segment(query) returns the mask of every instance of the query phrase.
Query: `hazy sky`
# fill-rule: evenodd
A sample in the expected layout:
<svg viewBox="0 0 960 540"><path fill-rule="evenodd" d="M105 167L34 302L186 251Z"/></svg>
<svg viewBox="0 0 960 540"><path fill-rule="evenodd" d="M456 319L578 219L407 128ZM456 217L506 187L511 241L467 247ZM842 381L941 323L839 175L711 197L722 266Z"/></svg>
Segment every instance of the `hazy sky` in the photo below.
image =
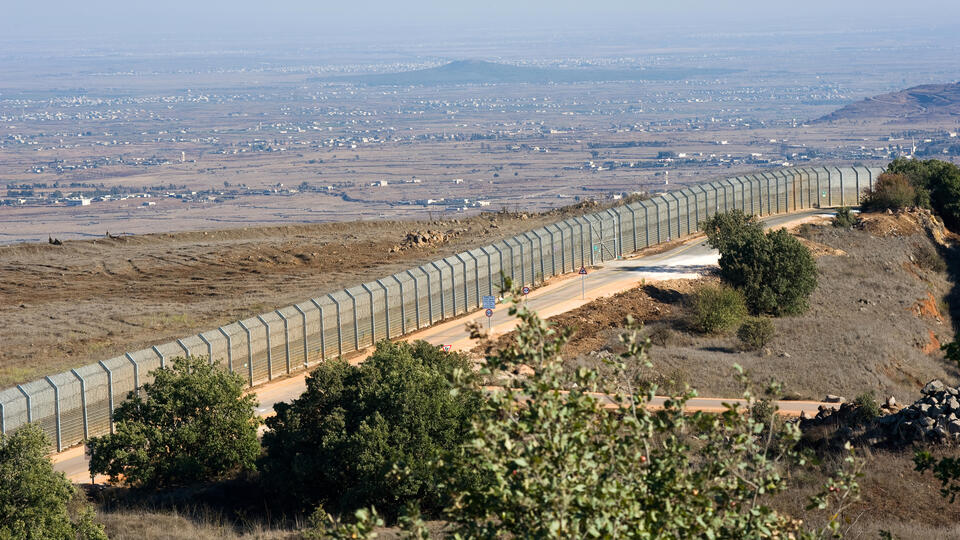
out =
<svg viewBox="0 0 960 540"><path fill-rule="evenodd" d="M826 29L894 27L899 25L920 26L960 25L960 0L800 0L653 0L484 0L474 1L452 0L122 0L4 0L0 16L0 34L6 39L53 39L61 37L176 35L181 37L298 34L378 40L409 37L414 33L421 39L443 38L489 30L568 32L581 31L656 32L666 27L733 32L766 26L782 29L795 25L814 25Z"/></svg>

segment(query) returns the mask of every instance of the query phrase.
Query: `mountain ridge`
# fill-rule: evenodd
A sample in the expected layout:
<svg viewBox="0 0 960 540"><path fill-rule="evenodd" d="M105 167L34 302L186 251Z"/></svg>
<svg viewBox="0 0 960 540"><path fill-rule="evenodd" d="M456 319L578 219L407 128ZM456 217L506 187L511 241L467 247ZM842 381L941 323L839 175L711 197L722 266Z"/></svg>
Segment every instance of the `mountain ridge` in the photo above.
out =
<svg viewBox="0 0 960 540"><path fill-rule="evenodd" d="M910 121L939 119L953 117L960 117L960 82L954 83L921 85L894 92L871 97L852 103L815 120L814 123L827 123L841 121L883 120L889 121L906 120Z"/></svg>

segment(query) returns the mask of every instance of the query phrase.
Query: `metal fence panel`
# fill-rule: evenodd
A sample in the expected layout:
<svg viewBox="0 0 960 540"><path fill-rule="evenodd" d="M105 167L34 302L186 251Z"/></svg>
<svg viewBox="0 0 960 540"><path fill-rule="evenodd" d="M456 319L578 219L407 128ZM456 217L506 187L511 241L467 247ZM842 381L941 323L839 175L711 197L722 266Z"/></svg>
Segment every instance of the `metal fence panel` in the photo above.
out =
<svg viewBox="0 0 960 540"><path fill-rule="evenodd" d="M84 401L86 405L87 436L91 437L109 433L111 428L110 389L106 371L96 363L78 368L74 371L78 377L82 378L83 382Z"/></svg>
<svg viewBox="0 0 960 540"><path fill-rule="evenodd" d="M248 334L250 340L249 345L248 357L252 362L248 367L248 375L252 386L266 381L270 379L270 364L272 363L271 352L268 346L268 328L256 316L240 321L241 325Z"/></svg>

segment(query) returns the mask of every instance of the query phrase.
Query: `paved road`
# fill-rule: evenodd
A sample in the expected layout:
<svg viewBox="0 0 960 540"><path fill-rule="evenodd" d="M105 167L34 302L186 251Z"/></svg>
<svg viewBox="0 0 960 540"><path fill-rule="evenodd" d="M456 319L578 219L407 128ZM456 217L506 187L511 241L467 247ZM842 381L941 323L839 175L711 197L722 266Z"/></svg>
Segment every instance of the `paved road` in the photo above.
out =
<svg viewBox="0 0 960 540"><path fill-rule="evenodd" d="M576 308L585 304L632 288L644 282L672 279L694 279L707 269L717 264L719 256L701 237L688 240L680 245L658 254L634 256L626 259L609 261L598 267L590 269L587 276L570 275L554 278L532 290L524 302L544 319ZM492 335L501 335L512 330L518 321L508 315L506 306L499 306L489 322L482 310L416 332L403 338L409 340L421 339L436 345L449 345L455 350L465 350L474 347L464 324L473 321L480 323L485 327L490 323ZM274 403L293 400L305 390L305 373L264 385L254 389L260 403L258 413L262 416L272 415ZM77 482L90 480L82 448L74 448L54 456L55 467ZM771 217L763 221L767 227L780 227L792 225L824 215L821 209ZM820 406L832 406L824 403L801 401L784 401L779 403L781 412L788 415L815 414ZM722 412L724 402L734 402L739 400L717 398L697 398L688 402L688 409ZM369 355L369 350L352 358L350 362L359 362ZM661 397L651 405L663 404Z"/></svg>

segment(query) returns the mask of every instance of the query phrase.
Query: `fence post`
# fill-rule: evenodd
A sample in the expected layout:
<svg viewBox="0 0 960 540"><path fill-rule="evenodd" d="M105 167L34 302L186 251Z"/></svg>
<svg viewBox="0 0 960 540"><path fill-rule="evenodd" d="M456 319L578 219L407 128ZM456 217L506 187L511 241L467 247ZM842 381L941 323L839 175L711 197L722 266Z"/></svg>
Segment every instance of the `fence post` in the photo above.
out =
<svg viewBox="0 0 960 540"><path fill-rule="evenodd" d="M374 298L372 290L365 284L361 284L361 286L368 295L369 297L369 303L371 339L371 346L374 346L376 342L375 324L374 303Z"/></svg>
<svg viewBox="0 0 960 540"><path fill-rule="evenodd" d="M31 397L25 390L22 386L18 384L17 388L21 393L21 394L25 396L27 404L27 422L31 424L33 420L32 417L32 401Z"/></svg>
<svg viewBox="0 0 960 540"><path fill-rule="evenodd" d="M571 249L571 271L576 271L576 253L574 237L574 231L573 227L570 223L568 219L563 222L566 225L569 232L569 236ZM565 251L565 244L563 248Z"/></svg>
<svg viewBox="0 0 960 540"><path fill-rule="evenodd" d="M62 451L62 428L61 419L60 396L60 392L58 387L48 375L44 378L48 384L54 389L54 408L55 420L56 442L57 452Z"/></svg>
<svg viewBox="0 0 960 540"><path fill-rule="evenodd" d="M302 324L303 345L304 367L305 369L309 367L309 358L308 339L307 320L305 311L300 308L298 304L294 304L294 307L301 316ZM323 316L322 309L311 298L311 300L320 312L321 334L321 360L325 359L325 348L323 328Z"/></svg>
<svg viewBox="0 0 960 540"><path fill-rule="evenodd" d="M139 396L139 390L140 386L139 381L139 365L135 360L130 353L125 353L126 359L133 365L134 371L134 390L136 395Z"/></svg>
<svg viewBox="0 0 960 540"><path fill-rule="evenodd" d="M432 282L430 274L422 266L418 267L421 271L426 277L427 283L428 316L428 326L433 324L434 318L432 299L433 292L432 289ZM442 293L441 296L440 301L442 309L443 302ZM442 316L442 310L441 313Z"/></svg>
<svg viewBox="0 0 960 540"><path fill-rule="evenodd" d="M445 302L444 298L443 273L441 268L434 261L429 264L438 271L439 277L440 312L440 318L437 320L442 320L446 317ZM428 287L429 285L429 273L428 275Z"/></svg>
<svg viewBox="0 0 960 540"><path fill-rule="evenodd" d="M88 417L85 379L75 369L71 369L71 373L77 378L80 383L81 393L81 407L82 417L83 433L84 440L88 440L89 436ZM2 407L1 403L0 407Z"/></svg>
<svg viewBox="0 0 960 540"><path fill-rule="evenodd" d="M196 334L200 340L207 346L208 358L208 363L212 366L214 362L213 358L212 343L201 333Z"/></svg>
<svg viewBox="0 0 960 540"><path fill-rule="evenodd" d="M475 288L476 292L475 297L475 307L479 307L481 301L480 299L481 295L479 279L479 260L468 250L466 253L472 259L474 264L475 282ZM466 274L466 265L464 261L465 271ZM466 283L465 288L466 290Z"/></svg>
<svg viewBox="0 0 960 540"><path fill-rule="evenodd" d="M390 315L390 297L388 289L383 283L381 279L377 279L376 283L382 288L384 296L384 309L386 339L391 339L390 326L391 326ZM402 286L401 288L401 320L402 318Z"/></svg>
<svg viewBox="0 0 960 540"><path fill-rule="evenodd" d="M163 354L159 350L157 346L152 346L151 348L158 357L160 361L161 368L165 368L165 358ZM180 340L177 340L181 347L186 351L186 347L184 347L182 343L179 343ZM187 354L189 357L189 353L187 350Z"/></svg>
<svg viewBox="0 0 960 540"><path fill-rule="evenodd" d="M478 249L486 256L487 262L488 286L488 294L493 296L493 281L494 277L492 271L492 265L491 254L487 250L485 246Z"/></svg>
<svg viewBox="0 0 960 540"><path fill-rule="evenodd" d="M283 323L284 329L285 356L286 368L286 372L288 376L291 372L291 360L290 356L289 333L289 326L287 318L283 314L278 308L275 312L281 319Z"/></svg>
<svg viewBox="0 0 960 540"><path fill-rule="evenodd" d="M176 342L179 347L184 351L185 357L186 358L191 356L189 349L182 341L181 339L176 339Z"/></svg>
<svg viewBox="0 0 960 540"><path fill-rule="evenodd" d="M402 282L395 273L391 277L396 281L399 287L400 293L401 321L401 335L405 335L407 333L406 324L406 320L405 301L404 294L405 296L404 287ZM388 332L389 330L389 320L388 322Z"/></svg>
<svg viewBox="0 0 960 540"><path fill-rule="evenodd" d="M414 283L414 288L416 319L416 327L417 329L421 328L420 304L419 291L419 283L417 279L414 275L411 270L406 270L406 272L413 281ZM429 305L429 298L428 303Z"/></svg>
<svg viewBox="0 0 960 540"><path fill-rule="evenodd" d="M341 358L343 356L342 331L342 326L341 309L339 301L334 297L328 293L328 297L334 302L336 309L337 330L338 340L338 354Z"/></svg>
<svg viewBox="0 0 960 540"><path fill-rule="evenodd" d="M499 272L501 279L500 288L502 289L504 283L503 276L505 276L505 272L503 264L503 253L501 249L495 244L491 244L491 247L497 251L499 260L500 262L499 266L500 272ZM492 286L493 277L491 274L491 288ZM493 294L491 291L491 295Z"/></svg>
<svg viewBox="0 0 960 540"><path fill-rule="evenodd" d="M247 365L248 369L249 384L252 388L253 384L253 369L252 346L252 335L250 330L242 321L238 321L239 326L244 330L247 336L248 361Z"/></svg>
<svg viewBox="0 0 960 540"><path fill-rule="evenodd" d="M555 239L553 231L548 228L549 227L544 227L544 230L549 234L550 238L550 247L551 269L551 276L557 275L556 270L556 265L555 256L556 252L555 245ZM478 296L479 299L479 293Z"/></svg>
<svg viewBox="0 0 960 540"><path fill-rule="evenodd" d="M255 317L265 328L266 339L267 359L268 381L272 380L272 330L269 323L259 314Z"/></svg>
<svg viewBox="0 0 960 540"><path fill-rule="evenodd" d="M218 327L219 332L224 336L227 341L227 349L228 371L232 373L234 372L233 358L232 341L231 337L222 327Z"/></svg>
<svg viewBox="0 0 960 540"><path fill-rule="evenodd" d="M2 401L0 401L0 435L6 435L5 422L5 412L4 405Z"/></svg>
<svg viewBox="0 0 960 540"><path fill-rule="evenodd" d="M354 342L355 350L358 351L360 350L359 336L359 320L357 310L357 304L356 297L345 288L344 291L350 299L352 304L353 319L354 333Z"/></svg>
<svg viewBox="0 0 960 540"><path fill-rule="evenodd" d="M449 268L450 274L450 290L451 294L452 306L451 316L457 316L456 286L455 279L455 269L451 263L445 258L441 261ZM441 290L443 281L442 278L442 271L441 274Z"/></svg>
<svg viewBox="0 0 960 540"><path fill-rule="evenodd" d="M113 377L112 370L109 369L103 361L98 361L99 365L107 373L108 393L109 421L110 429L110 433L114 434L114 422L113 418L114 406L114 400Z"/></svg>

